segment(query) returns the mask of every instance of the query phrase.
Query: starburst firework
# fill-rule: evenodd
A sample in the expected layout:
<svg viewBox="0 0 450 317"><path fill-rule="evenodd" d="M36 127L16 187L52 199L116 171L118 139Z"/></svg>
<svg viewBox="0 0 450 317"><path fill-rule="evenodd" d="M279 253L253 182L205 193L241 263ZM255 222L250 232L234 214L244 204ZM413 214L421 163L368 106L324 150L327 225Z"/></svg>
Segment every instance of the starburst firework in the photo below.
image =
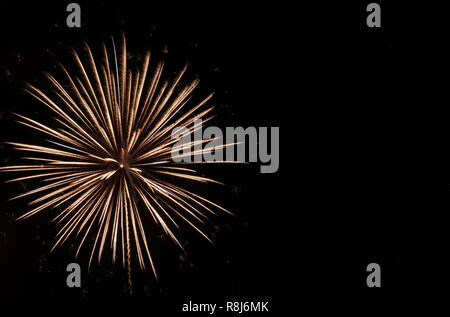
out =
<svg viewBox="0 0 450 317"><path fill-rule="evenodd" d="M177 140L170 138L174 127L185 126L193 133L198 127L193 124L196 119L202 118L203 122L210 120L212 107L205 107L212 94L190 107L186 106L199 82L197 78L186 85L180 85L186 66L171 80L163 80L164 62L158 62L152 71L150 67L150 53L146 54L138 70L132 71L128 66L125 40L123 36L117 53L113 40L112 54L103 43L102 62L97 64L88 45L84 46L86 58L81 58L74 50L73 55L78 72L71 74L65 67L60 65L65 78L63 83L49 74L45 74L53 87L51 96L29 84L24 89L54 113L54 127L17 114L20 123L48 136L48 145L39 145L9 142L15 149L34 154L24 158L31 163L0 168L1 171L27 173L7 182L37 179L41 185L12 199L35 196L28 204L33 207L17 219L25 219L47 209L55 209L57 213L53 220L61 225L53 249L74 237L80 240L76 254L92 239L89 266L96 255L99 264L106 247L111 249L114 263L119 257L125 268L126 262L130 268L130 259L135 253L142 270L149 264L156 275L142 218L149 215L176 244L182 247L174 232L179 220L184 221L209 240L200 227L209 214L218 210L229 212L213 202L174 183L175 178L204 183L217 182L211 179L197 175L195 170L174 162L170 155ZM189 146L198 145L199 141L193 141ZM200 154L193 151L185 155Z"/></svg>

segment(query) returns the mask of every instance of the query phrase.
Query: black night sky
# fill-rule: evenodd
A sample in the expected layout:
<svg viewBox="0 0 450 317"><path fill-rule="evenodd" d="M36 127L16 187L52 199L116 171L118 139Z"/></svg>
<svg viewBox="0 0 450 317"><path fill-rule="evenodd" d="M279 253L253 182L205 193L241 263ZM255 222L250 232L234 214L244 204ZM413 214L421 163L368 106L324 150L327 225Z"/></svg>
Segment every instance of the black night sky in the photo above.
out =
<svg viewBox="0 0 450 317"><path fill-rule="evenodd" d="M181 303L192 298L203 301L240 300L269 300L274 311L288 307L298 300L327 294L348 294L369 298L410 291L436 290L448 280L449 254L447 214L449 210L448 110L448 35L443 6L434 1L414 7L382 0L382 29L370 29L365 25L367 1L301 3L295 7L287 1L242 3L233 1L81 1L82 27L71 29L65 23L67 1L29 3L1 1L0 99L1 165L7 165L19 158L4 141L39 142L42 137L14 122L13 112L44 120L50 115L46 109L22 91L25 81L44 87L43 72L56 73L56 62L71 64L70 49L79 49L84 40L94 49L124 31L130 53L141 54L150 49L176 67L190 61L189 71L200 78L200 94L215 91L216 119L211 123L218 126L280 126L280 168L276 174L259 174L259 164L205 168L205 174L225 182L225 186L205 186L203 193L236 213L237 217L223 215L213 219L210 229L216 245L212 246L188 229L183 237L188 257L183 256L161 233L156 231L154 256L160 279L157 283L151 272L141 273L135 268L133 282L134 293L146 304L145 298L164 298L170 310L178 311ZM71 244L49 253L56 228L48 223L49 215L44 214L22 222L12 220L26 210L26 200L8 202L9 198L26 190L32 183L2 184L0 188L0 295L89 297L106 295L127 296L126 271L111 265L94 266L88 274L84 257L78 260L82 267L82 288L70 290L65 284L67 264L75 261ZM366 265L372 262L380 263L382 270L382 289L368 289L366 285ZM1 181L9 178L2 173Z"/></svg>

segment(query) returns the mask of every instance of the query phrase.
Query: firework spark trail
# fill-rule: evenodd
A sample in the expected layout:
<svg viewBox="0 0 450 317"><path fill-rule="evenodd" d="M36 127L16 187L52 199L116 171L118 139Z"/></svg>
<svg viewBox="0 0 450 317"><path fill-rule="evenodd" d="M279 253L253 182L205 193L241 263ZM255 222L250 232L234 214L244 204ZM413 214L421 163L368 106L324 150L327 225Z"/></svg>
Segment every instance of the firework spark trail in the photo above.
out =
<svg viewBox="0 0 450 317"><path fill-rule="evenodd" d="M211 241L201 228L209 214L215 214L214 208L229 213L226 209L201 196L174 184L163 178L180 179L203 183L219 183L211 179L197 175L194 169L182 167L186 164L200 164L208 162L190 162L174 163L170 155L177 140L171 140L171 131L178 126L190 127L191 134L199 128L193 123L200 118L206 123L213 117L210 113L213 107L202 109L212 96L211 94L187 110L186 106L199 82L197 78L182 88L180 84L187 65L171 80L162 80L164 62L158 62L154 71L150 72L150 53L147 53L139 70L133 72L127 65L125 37L123 35L117 51L113 40L113 63L104 44L102 62L97 64L89 47L85 44L86 62L73 50L74 59L79 72L71 75L62 64L60 68L66 77L64 83L47 73L46 77L52 85L53 97L28 83L25 90L55 114L55 125L51 127L17 113L19 123L47 135L49 145L38 145L14 142L8 142L14 149L36 155L23 158L31 163L12 166L0 167L0 171L28 173L7 182L39 179L43 185L12 198L35 197L29 204L32 208L17 219L25 219L45 210L58 207L58 213L52 221L61 226L52 250L70 239L81 238L76 255L89 238L95 235L89 261L89 267L96 253L99 264L106 246L111 247L113 263L120 257L123 266L127 265L130 278L131 253L136 254L141 270L149 263L156 278L157 276L142 218L147 213L178 246L182 247L173 230L179 228L177 218L185 222L207 239ZM212 149L206 148L199 151L191 151L180 156L201 154ZM191 149L212 139L193 142L186 144Z"/></svg>

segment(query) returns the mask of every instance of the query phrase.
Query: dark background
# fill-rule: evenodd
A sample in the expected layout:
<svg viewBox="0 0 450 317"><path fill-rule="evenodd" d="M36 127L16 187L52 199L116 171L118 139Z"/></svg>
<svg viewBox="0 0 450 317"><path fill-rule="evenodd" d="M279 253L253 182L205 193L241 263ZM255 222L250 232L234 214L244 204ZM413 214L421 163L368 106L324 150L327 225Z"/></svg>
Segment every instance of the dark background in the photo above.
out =
<svg viewBox="0 0 450 317"><path fill-rule="evenodd" d="M370 29L365 25L367 1L337 1L291 4L281 1L263 3L167 1L81 1L82 28L70 30L65 24L67 3L31 3L3 1L0 5L2 47L0 51L1 111L1 141L39 138L13 122L12 111L41 118L48 115L42 107L21 91L24 82L42 83L42 71L52 71L56 62L70 63L70 48L78 49L84 40L94 47L125 31L129 51L139 54L149 49L159 53L167 46L166 59L179 66L189 59L191 71L200 76L202 92L215 91L217 126L280 126L280 170L275 174L258 174L258 164L238 168L222 167L208 172L226 183L225 187L204 190L239 216L214 219L215 248L194 234L187 233L188 257L182 259L162 240L157 249L160 280L157 284L150 273L135 273L134 294L162 297L162 302L174 300L173 310L191 296L205 302L226 299L270 300L274 311L294 305L306 297L349 294L371 298L402 293L437 290L447 283L448 253L448 161L448 36L444 6L439 2L378 1L382 8L382 29ZM0 294L66 296L127 295L126 276L122 270L105 265L83 274L82 290L67 289L65 266L73 260L69 247L49 255L49 246L55 231L43 217L17 223L11 220L24 210L25 204L7 202L9 197L24 190L20 185L2 184L1 188L0 239ZM366 288L366 265L372 262L380 263L382 270L382 289ZM2 164L8 164L16 156L3 144L1 154Z"/></svg>

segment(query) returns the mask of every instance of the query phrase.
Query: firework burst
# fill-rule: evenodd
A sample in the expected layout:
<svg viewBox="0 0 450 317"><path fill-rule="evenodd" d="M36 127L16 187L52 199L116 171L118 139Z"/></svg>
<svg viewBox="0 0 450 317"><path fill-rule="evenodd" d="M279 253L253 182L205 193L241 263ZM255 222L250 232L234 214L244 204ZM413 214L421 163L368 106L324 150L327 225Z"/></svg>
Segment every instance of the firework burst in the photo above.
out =
<svg viewBox="0 0 450 317"><path fill-rule="evenodd" d="M149 263L156 277L156 273L142 219L147 216L152 218L176 244L182 247L174 231L181 219L210 241L200 227L210 213L214 214L216 210L228 211L207 199L176 184L176 179L207 183L216 181L199 175L185 163L174 163L170 155L177 140L171 138L172 129L180 126L189 127L192 133L198 128L193 124L196 119L202 118L203 122L210 120L212 107L205 107L212 94L195 104L187 107L193 92L200 81L196 79L186 85L181 85L181 79L186 70L186 65L172 80L164 80L163 72L164 62L158 62L150 72L150 53L146 54L140 67L133 71L127 65L126 39L122 37L117 52L113 40L111 53L104 44L101 62L97 63L88 45L84 45L85 57L81 58L74 50L73 54L77 70L73 75L61 64L64 81L58 80L50 74L45 75L52 85L51 95L29 84L24 88L28 93L51 110L54 115L53 125L47 125L18 114L18 122L48 136L47 144L42 145L8 142L14 149L28 153L25 158L27 164L3 167L1 171L25 173L7 182L38 179L40 186L12 198L33 197L29 203L31 209L17 219L25 219L45 210L54 209L57 213L53 220L60 226L52 250L70 239L79 239L76 256L84 245L91 243L89 265L95 258L99 263L106 248L111 248L113 262L121 261L124 267L130 267L130 257L135 256L143 270ZM194 141L187 146L192 147L200 141ZM185 155L200 154L193 151Z"/></svg>

